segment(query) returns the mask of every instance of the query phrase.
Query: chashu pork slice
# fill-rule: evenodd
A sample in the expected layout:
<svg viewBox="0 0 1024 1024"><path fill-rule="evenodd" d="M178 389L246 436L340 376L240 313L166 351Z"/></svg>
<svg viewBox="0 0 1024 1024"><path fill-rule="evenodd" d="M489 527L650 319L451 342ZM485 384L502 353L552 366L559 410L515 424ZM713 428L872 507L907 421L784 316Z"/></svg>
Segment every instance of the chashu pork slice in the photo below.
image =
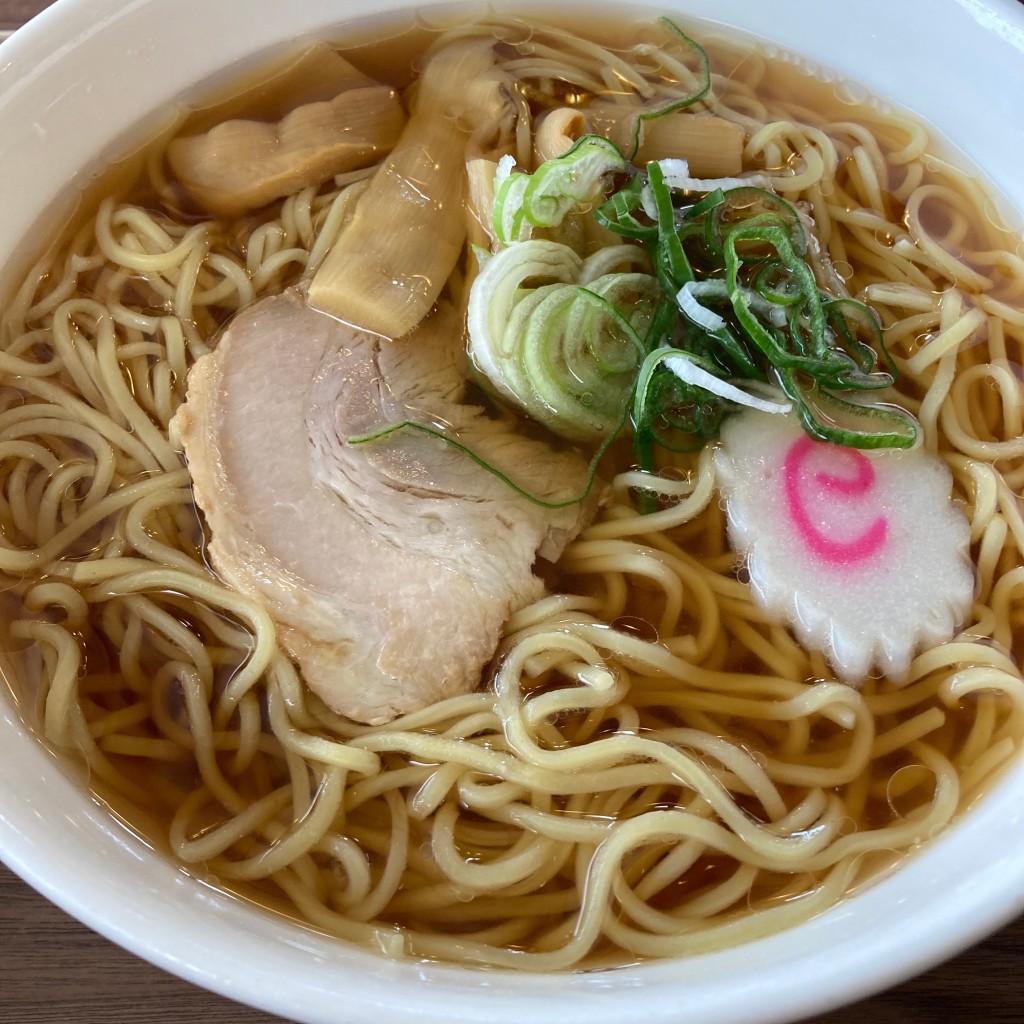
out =
<svg viewBox="0 0 1024 1024"><path fill-rule="evenodd" d="M533 504L443 440L406 428L384 439L352 446L347 440L408 419L443 428L534 496L557 501L584 493L589 471L583 458L522 435L463 401L462 330L456 314L443 306L414 332L396 343L358 330L308 308L301 293L291 291L253 305L234 318L213 352L200 359L189 374L187 396L172 425L187 455L196 499L210 527L209 558L224 581L264 604L309 687L336 712L374 725L477 687L509 614L544 593L533 567L536 557L554 560L594 511L594 499L553 511Z"/></svg>

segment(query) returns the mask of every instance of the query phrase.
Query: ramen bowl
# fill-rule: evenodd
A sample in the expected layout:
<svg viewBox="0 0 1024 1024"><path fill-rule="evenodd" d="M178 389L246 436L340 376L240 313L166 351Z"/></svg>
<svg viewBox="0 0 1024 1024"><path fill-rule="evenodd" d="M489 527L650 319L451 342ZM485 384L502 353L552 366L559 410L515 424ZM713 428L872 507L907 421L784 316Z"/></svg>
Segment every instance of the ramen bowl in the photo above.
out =
<svg viewBox="0 0 1024 1024"><path fill-rule="evenodd" d="M128 950L200 986L306 1024L389 1022L619 1024L624 1021L754 1024L789 1021L856 999L933 966L1024 910L1024 764L1017 760L952 826L903 858L895 868L807 922L743 945L681 959L564 974L514 973L390 959L381 951L353 947L225 894L194 878L130 831L85 790L74 769L44 746L3 690L0 707L0 857L21 877L66 911ZM0 132L6 154L0 170L0 265L7 267L5 285L23 264L27 234L42 223L54 231L95 168L159 126L159 110L203 81L224 75L339 24L340 6L330 0L302 0L286 5L245 0L61 0L3 45L0 67ZM1024 88L1024 7L1010 0L863 0L854 8L805 0L756 5L743 0L666 0L659 11L741 29L784 54L829 68L917 115L936 129L947 156L982 175L999 195L1000 214L1017 226L1024 206L1024 122L1018 102ZM344 21L415 9L407 0L348 0Z"/></svg>

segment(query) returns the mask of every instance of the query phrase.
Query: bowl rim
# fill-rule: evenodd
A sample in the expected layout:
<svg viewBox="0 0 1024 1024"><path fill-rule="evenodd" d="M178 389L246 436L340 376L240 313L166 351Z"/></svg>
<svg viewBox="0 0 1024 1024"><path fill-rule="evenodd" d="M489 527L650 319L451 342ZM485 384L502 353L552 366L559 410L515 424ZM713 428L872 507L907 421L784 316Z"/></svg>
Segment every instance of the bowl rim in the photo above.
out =
<svg viewBox="0 0 1024 1024"><path fill-rule="evenodd" d="M376 1024L383 1014L393 1021L520 1021L526 1013L539 1023L600 1024L642 1019L656 1024L679 1019L681 994L691 1001L690 1018L703 1024L768 1024L796 1019L869 994L934 965L1024 911L1024 858L1007 854L1024 833L1024 764L1019 761L950 829L912 856L918 888L908 893L904 867L799 927L800 943L767 938L725 951L605 972L544 976L384 960L248 907L190 877L116 822L102 805L86 797L74 777L26 731L15 707L0 699L0 779L30 778L45 781L45 801L36 787L0 786L0 859L47 898L117 944L175 974L228 997L310 1024L337 1020L338 978L360 977L360 1004L345 1007L346 1018L359 1024ZM4 43L0 65L0 121L6 94L54 73L62 62L78 62L106 37L128 32L153 0L60 0ZM1024 8L1014 0L945 0L949 15L974 25L1004 54L1015 54L1024 69ZM820 950L824 942L834 954L798 985L793 980L802 960ZM1024 180L996 178L1018 211L1024 210ZM720 20L721 5L710 0L694 0L690 13L705 20ZM301 7L328 21L329 0L307 0ZM907 7L934 16L935 0L907 0ZM1024 125L1014 137L1018 168L1024 160ZM891 927L893 906L910 915L900 928ZM377 0L379 10L398 9L405 0ZM181 7L199 11L206 0L181 0ZM796 7L796 0L779 0L774 14ZM1000 855L977 863L988 847ZM816 16L830 18L830 4Z"/></svg>

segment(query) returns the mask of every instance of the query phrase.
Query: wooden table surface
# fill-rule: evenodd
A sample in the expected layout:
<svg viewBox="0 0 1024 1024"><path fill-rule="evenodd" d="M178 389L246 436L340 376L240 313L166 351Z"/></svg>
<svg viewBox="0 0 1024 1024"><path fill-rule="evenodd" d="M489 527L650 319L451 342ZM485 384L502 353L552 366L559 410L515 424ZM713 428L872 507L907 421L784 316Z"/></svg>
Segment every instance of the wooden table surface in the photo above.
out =
<svg viewBox="0 0 1024 1024"><path fill-rule="evenodd" d="M0 864L0 1024L173 1024L280 1024L282 1019L219 997L163 972L105 940L46 901ZM1024 917L948 963L880 995L813 1019L816 1024L1024 1024ZM0 0L0 30L15 28L44 7L47 0Z"/></svg>

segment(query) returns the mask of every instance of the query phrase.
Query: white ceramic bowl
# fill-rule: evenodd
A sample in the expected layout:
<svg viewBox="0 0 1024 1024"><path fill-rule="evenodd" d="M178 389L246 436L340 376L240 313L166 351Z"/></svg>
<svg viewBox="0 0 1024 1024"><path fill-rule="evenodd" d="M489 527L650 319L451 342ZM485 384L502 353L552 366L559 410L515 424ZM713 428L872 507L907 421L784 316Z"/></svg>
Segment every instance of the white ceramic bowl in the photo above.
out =
<svg viewBox="0 0 1024 1024"><path fill-rule="evenodd" d="M633 1021L748 1024L790 1021L869 993L933 965L1024 910L1024 764L1019 764L958 824L887 877L807 924L747 946L681 961L569 976L517 975L387 961L264 914L199 884L115 824L28 733L11 705L0 694L0 858L50 899L109 938L176 974L228 996L308 1024L442 1022L617 1024ZM160 105L215 71L283 41L300 39L344 19L411 6L408 0L130 0L61 0L0 48L0 267L10 263L26 230L66 191L68 181ZM664 0L661 9L737 26L820 62L921 114L967 155L1019 210L1024 210L1024 7L1012 0L859 0L853 5L810 0Z"/></svg>

